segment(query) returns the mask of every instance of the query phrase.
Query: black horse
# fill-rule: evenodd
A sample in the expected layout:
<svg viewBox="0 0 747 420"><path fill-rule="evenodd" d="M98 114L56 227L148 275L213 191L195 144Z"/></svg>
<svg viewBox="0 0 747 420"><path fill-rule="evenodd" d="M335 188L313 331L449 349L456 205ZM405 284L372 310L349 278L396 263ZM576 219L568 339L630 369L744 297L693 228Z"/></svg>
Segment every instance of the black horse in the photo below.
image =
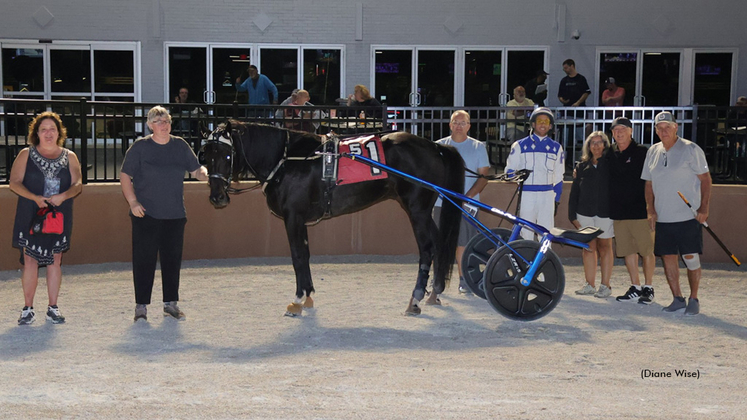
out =
<svg viewBox="0 0 747 420"><path fill-rule="evenodd" d="M260 180L270 211L285 222L297 284L295 299L287 308L286 316L300 315L303 308L314 307L311 295L314 290L309 265L309 252L307 226L326 218L356 212L386 199L396 199L408 214L419 249L419 268L416 285L405 314L418 315L421 311L418 304L425 297L430 267L434 265L433 293L442 293L450 276L455 256L461 211L453 204L445 202L441 214L438 227L430 215L438 193L392 175L387 178L351 184L338 185L334 182L322 180L323 160L331 156L315 153L321 149L323 138L317 135L265 125L230 120L211 133L204 148L204 156L210 177L210 202L218 209L230 203L231 182L248 173ZM382 144L387 165L452 191L462 192L464 179L463 161L456 150L408 133L399 132L382 136Z"/></svg>

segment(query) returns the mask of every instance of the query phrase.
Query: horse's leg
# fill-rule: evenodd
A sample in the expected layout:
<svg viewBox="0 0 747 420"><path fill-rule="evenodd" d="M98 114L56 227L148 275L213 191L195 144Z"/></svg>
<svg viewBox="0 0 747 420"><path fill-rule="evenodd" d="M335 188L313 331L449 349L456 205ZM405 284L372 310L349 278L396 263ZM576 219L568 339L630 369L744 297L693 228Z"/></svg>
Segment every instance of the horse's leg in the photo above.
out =
<svg viewBox="0 0 747 420"><path fill-rule="evenodd" d="M309 264L310 254L309 250L307 228L303 221L298 218L290 217L285 217L286 230L290 247L292 260L295 273L297 286L294 300L288 305L285 316L296 316L301 315L303 308L309 308L313 307L313 300L310 295L314 291Z"/></svg>
<svg viewBox="0 0 747 420"><path fill-rule="evenodd" d="M416 283L412 295L405 313L407 315L417 315L421 313L420 302L425 297L426 289L429 277L429 273L435 252L435 247L437 235L437 227L428 210L420 211L416 211L410 210L410 219L414 232L419 251L419 268Z"/></svg>

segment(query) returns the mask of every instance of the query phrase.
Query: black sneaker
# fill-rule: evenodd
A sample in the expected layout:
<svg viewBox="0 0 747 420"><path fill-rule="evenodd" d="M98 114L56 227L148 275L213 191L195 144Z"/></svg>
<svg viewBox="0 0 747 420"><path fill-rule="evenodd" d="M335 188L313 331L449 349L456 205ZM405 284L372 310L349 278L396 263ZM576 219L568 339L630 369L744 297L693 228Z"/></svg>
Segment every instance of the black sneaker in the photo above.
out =
<svg viewBox="0 0 747 420"><path fill-rule="evenodd" d="M628 290L624 295L616 297L616 300L622 302L630 302L638 299L641 295L641 290L637 289L635 286L631 286Z"/></svg>
<svg viewBox="0 0 747 420"><path fill-rule="evenodd" d="M28 325L32 324L35 320L35 312L33 307L24 306L22 310L21 314L18 320L18 325Z"/></svg>
<svg viewBox="0 0 747 420"><path fill-rule="evenodd" d="M643 287L640 298L638 299L638 303L641 304L652 304L654 299L654 288L652 287Z"/></svg>
<svg viewBox="0 0 747 420"><path fill-rule="evenodd" d="M61 315L57 305L48 306L46 315L46 319L51 321L54 324L60 324L65 323L65 317Z"/></svg>

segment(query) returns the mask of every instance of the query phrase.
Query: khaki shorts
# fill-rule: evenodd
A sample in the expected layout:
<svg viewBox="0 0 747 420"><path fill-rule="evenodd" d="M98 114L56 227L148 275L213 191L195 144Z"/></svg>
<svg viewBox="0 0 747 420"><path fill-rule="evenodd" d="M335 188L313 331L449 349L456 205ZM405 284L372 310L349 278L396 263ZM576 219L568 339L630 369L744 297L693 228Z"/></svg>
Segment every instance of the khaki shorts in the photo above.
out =
<svg viewBox="0 0 747 420"><path fill-rule="evenodd" d="M655 233L650 230L648 219L636 219L634 220L614 220L614 226L616 250L616 256L620 258L637 253L644 257L654 254L654 241Z"/></svg>

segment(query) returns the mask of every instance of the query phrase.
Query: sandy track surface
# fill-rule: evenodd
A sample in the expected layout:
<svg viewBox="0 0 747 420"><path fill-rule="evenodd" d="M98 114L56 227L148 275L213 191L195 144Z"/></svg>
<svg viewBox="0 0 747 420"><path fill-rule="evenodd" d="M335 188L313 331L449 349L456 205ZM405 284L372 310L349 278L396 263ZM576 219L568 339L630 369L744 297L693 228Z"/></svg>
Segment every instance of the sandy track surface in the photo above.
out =
<svg viewBox="0 0 747 420"><path fill-rule="evenodd" d="M36 298L37 322L28 328L15 325L23 301L18 271L0 272L0 418L279 418L330 419L491 418L533 419L582 418L744 418L747 377L747 293L745 272L725 265L706 266L701 287L701 315L693 317L660 312L672 299L659 266L655 275L656 303L650 306L573 295L582 282L580 260L566 261L566 294L554 312L535 322L519 322L505 319L480 298L456 294L454 285L443 295L443 307L425 307L421 317L402 316L418 269L415 257L350 256L312 258L317 309L296 320L282 315L295 289L289 258L185 262L182 273L181 306L188 318L183 323L162 316L160 284L155 287L148 322L133 323L134 295L128 263L65 267L59 307L69 322L56 326L43 319L47 294L42 280ZM627 276L622 266L615 266L612 284L614 297L627 289ZM641 378L645 369L672 377ZM696 373L695 379L676 375L683 371Z"/></svg>

